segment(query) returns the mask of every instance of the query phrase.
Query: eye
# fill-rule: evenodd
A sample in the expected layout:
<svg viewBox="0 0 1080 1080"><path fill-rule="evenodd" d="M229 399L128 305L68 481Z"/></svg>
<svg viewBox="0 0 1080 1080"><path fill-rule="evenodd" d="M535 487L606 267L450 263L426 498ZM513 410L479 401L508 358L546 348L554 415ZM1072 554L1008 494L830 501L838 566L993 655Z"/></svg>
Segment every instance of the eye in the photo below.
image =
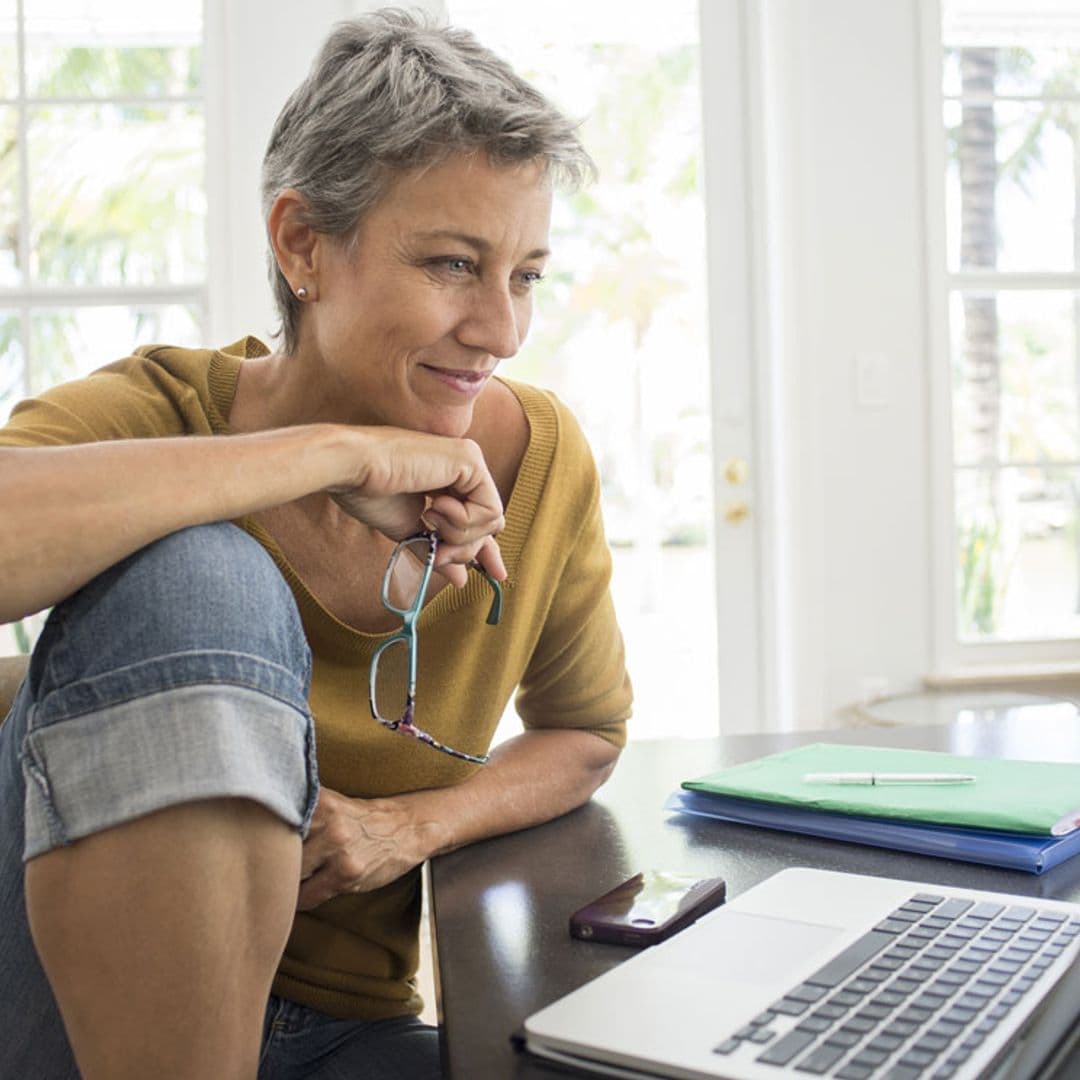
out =
<svg viewBox="0 0 1080 1080"><path fill-rule="evenodd" d="M521 285L526 289L530 290L541 283L545 280L544 276L541 272L534 270L524 270L518 275L518 279Z"/></svg>
<svg viewBox="0 0 1080 1080"><path fill-rule="evenodd" d="M466 274L472 272L473 266L472 261L465 257L448 257L442 260L444 266L452 273L457 274Z"/></svg>

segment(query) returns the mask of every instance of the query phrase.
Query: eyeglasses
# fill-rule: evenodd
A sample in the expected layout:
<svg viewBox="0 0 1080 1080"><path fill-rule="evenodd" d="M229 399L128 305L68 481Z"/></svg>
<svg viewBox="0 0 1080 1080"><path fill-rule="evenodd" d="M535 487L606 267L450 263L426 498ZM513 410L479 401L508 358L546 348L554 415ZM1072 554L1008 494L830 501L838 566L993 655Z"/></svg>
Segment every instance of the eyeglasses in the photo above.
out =
<svg viewBox="0 0 1080 1080"><path fill-rule="evenodd" d="M447 746L414 724L417 665L417 622L434 566L439 541L436 532L424 531L399 542L392 553L382 581L381 600L386 609L402 618L403 627L379 645L372 658L369 676L369 702L373 718L388 729L414 738L438 750L457 758L478 764L485 764L489 757L469 754ZM497 625L501 616L502 592L500 584L486 572L479 562L473 560L468 565L482 574L495 593L486 621L490 625ZM399 662L382 663L387 651L396 646L405 648L407 669ZM404 703L399 714L396 706L400 702L404 690ZM396 719L387 718L385 711L397 715Z"/></svg>

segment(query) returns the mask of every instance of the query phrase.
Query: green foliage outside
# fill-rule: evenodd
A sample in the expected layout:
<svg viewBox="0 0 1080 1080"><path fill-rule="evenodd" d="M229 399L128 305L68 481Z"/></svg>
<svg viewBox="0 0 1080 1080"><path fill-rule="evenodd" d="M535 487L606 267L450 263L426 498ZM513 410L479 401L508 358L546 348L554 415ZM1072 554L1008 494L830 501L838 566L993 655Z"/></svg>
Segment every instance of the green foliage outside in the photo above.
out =
<svg viewBox="0 0 1080 1080"><path fill-rule="evenodd" d="M996 518L988 521L964 522L959 529L959 551L958 580L961 619L960 632L962 638L993 636L999 629L999 616L1006 578L1001 540L1001 524Z"/></svg>
<svg viewBox="0 0 1080 1080"><path fill-rule="evenodd" d="M998 461L1009 470L1008 484L988 478L977 513L964 512L957 531L959 631L967 640L1013 636L1004 614L1020 555L1070 567L1073 579L1080 575L1080 549L1075 536L1080 515L1080 475L1053 466L1080 458L1080 295L1051 290L996 293L999 333L996 345L998 380L968 381L963 360L965 343L962 333L954 341L953 397L956 457L959 463ZM1002 93L1022 93L1030 97L1023 107L1011 105L995 109L997 187L999 194L1010 189L1038 204L1038 174L1054 164L1046 155L1052 140L1071 148L1074 184L1071 267L1080 268L1080 115L1074 98L1080 86L1080 50L997 49L997 90ZM977 417L998 416L997 445L992 448L981 445L975 435ZM1080 587L1075 580L1060 582L1073 610L1080 613ZM961 140L959 126L948 130L950 159L954 169ZM1047 626L1044 636L1070 632L1067 627ZM1013 463L1037 463L1034 468L1021 468ZM958 52L952 51L948 63L956 65ZM1009 237L996 236L998 249ZM1037 265L1032 270L1050 270L1050 265Z"/></svg>

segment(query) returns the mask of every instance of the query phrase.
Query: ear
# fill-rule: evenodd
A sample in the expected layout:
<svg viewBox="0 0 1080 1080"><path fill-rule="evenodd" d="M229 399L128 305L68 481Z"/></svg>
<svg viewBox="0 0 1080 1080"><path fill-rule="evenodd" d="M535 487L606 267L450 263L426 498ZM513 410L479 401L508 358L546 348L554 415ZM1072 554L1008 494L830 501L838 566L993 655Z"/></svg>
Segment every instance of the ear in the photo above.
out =
<svg viewBox="0 0 1080 1080"><path fill-rule="evenodd" d="M289 188L280 193L272 204L267 221L268 236L279 268L295 294L301 288L306 289L308 299L316 298L319 248L322 238L307 221L307 205L305 199L297 190Z"/></svg>

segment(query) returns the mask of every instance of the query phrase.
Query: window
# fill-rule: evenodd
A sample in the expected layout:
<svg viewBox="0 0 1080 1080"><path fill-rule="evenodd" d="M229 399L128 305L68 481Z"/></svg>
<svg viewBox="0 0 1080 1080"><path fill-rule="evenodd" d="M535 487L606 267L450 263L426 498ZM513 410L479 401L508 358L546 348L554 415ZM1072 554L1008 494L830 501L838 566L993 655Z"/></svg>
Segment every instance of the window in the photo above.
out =
<svg viewBox="0 0 1080 1080"><path fill-rule="evenodd" d="M1023 2L976 4L969 0L942 0L944 126L946 142L945 245L951 403L953 640L961 647L1011 644L1015 660L1019 643L1052 643L1080 637L1080 16L1074 2L1042 3L1036 18Z"/></svg>
<svg viewBox="0 0 1080 1080"><path fill-rule="evenodd" d="M147 17L146 6L136 0L0 0L0 423L19 399L102 366L142 342L199 343L205 318L206 233L205 128L202 83L202 0L176 0ZM27 627L15 627L16 645L26 645Z"/></svg>
<svg viewBox="0 0 1080 1080"><path fill-rule="evenodd" d="M128 345L155 340L195 343L201 334L206 259L205 134L201 90L202 0L177 0L147 22L144 5L130 0L0 0L0 417L6 417L16 399L106 364Z"/></svg>
<svg viewBox="0 0 1080 1080"><path fill-rule="evenodd" d="M713 735L717 730L716 648L712 540L713 500L703 192L699 32L697 0L674 0L659 21L653 8L616 2L585 4L561 1L530 10L498 0L448 0L448 20L470 29L573 117L583 118L582 139L599 166L600 180L576 196L557 200L553 222L551 272L538 291L534 324L521 355L503 365L504 374L553 389L581 420L601 472L605 521L614 556L613 593L626 643L637 700L631 732L635 738L665 735Z"/></svg>

